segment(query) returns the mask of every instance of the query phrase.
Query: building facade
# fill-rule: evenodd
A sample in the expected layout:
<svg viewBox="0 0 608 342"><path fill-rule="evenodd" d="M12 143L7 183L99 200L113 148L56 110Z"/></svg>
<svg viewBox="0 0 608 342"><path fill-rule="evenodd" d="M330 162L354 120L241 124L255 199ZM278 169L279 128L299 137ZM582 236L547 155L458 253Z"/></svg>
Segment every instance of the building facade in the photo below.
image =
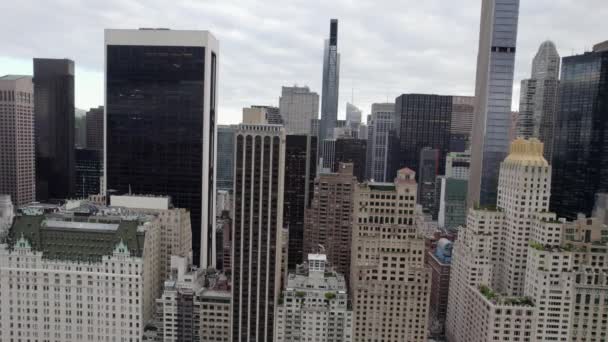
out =
<svg viewBox="0 0 608 342"><path fill-rule="evenodd" d="M389 137L393 127L393 120L395 107L394 103L374 103L371 108L372 114L368 117L367 158L367 162L366 173L367 179L373 180L379 182L384 182L388 181L389 151Z"/></svg>
<svg viewBox="0 0 608 342"><path fill-rule="evenodd" d="M608 145L603 138L607 131L608 95L608 48L602 49L602 45L598 44L593 52L562 58L562 71L559 92L559 106L556 118L553 155L553 191L551 210L562 216L574 220L579 212L590 216L594 203L594 195L599 192L605 192L608 188Z"/></svg>
<svg viewBox="0 0 608 342"><path fill-rule="evenodd" d="M284 196L284 213L283 215L284 227L288 228L289 233L288 252L288 269L294 269L303 262L304 232L305 213L306 209L310 207L314 192L314 182L316 175L316 163L317 159L316 154L317 138L309 135L287 135L286 140L285 165Z"/></svg>
<svg viewBox="0 0 608 342"><path fill-rule="evenodd" d="M103 165L102 167L103 154L102 150L78 148L75 151L76 168L75 185L75 191L74 196L77 198L88 198L89 195L101 194L100 180L101 181L103 174Z"/></svg>
<svg viewBox="0 0 608 342"><path fill-rule="evenodd" d="M350 268L350 253L351 229L352 197L356 181L353 172L354 168L352 164L341 164L337 173L322 173L315 179L313 199L310 208L306 210L305 218L304 243L304 253L315 253L324 250L329 262L338 273L349 274Z"/></svg>
<svg viewBox="0 0 608 342"><path fill-rule="evenodd" d="M104 106L100 106L96 108L91 108L86 114L86 148L96 150L102 151L104 144Z"/></svg>
<svg viewBox="0 0 608 342"><path fill-rule="evenodd" d="M330 24L330 34L329 39L325 40L323 63L322 92L321 107L321 119L319 129L319 143L322 144L324 139L332 139L333 131L336 126L338 107L339 83L340 55L338 52L338 19L331 19ZM319 156L324 158L324 155Z"/></svg>
<svg viewBox="0 0 608 342"><path fill-rule="evenodd" d="M439 168L439 162L440 150L425 147L421 149L420 154L418 176L418 202L422 207L425 212L430 214L435 220L437 217L438 208L436 206L437 202L436 197L438 194L436 191L436 184Z"/></svg>
<svg viewBox="0 0 608 342"><path fill-rule="evenodd" d="M330 172L334 167L335 157L336 139L326 139L320 141L320 153L322 156L319 164L320 168L319 172L326 172L324 173Z"/></svg>
<svg viewBox="0 0 608 342"><path fill-rule="evenodd" d="M295 86L291 87L282 87L282 92L279 101L279 108L280 114L283 119L286 130L288 134L302 135L311 134L312 124L312 120L318 118L319 112L319 96L316 92L311 92L308 87L302 87Z"/></svg>
<svg viewBox="0 0 608 342"><path fill-rule="evenodd" d="M36 191L34 123L34 89L31 76L7 75L0 78L0 194L6 194L10 196L14 204L18 206L35 201L35 195Z"/></svg>
<svg viewBox="0 0 608 342"><path fill-rule="evenodd" d="M533 60L531 78L522 80L521 84L519 114L517 123L518 133L520 137L528 138L535 137L541 140L545 145L545 157L550 163L552 153L554 124L557 107L559 80L560 58L554 43L550 41L545 41L540 46L538 51Z"/></svg>
<svg viewBox="0 0 608 342"><path fill-rule="evenodd" d="M218 190L233 191L233 185L234 179L233 175L234 161L234 140L236 127L231 125L218 125L217 132L217 168L216 178L217 182L216 186Z"/></svg>
<svg viewBox="0 0 608 342"><path fill-rule="evenodd" d="M247 124L283 124L283 121L279 113L279 108L270 106L254 105L249 108L243 108L243 112L242 123Z"/></svg>
<svg viewBox="0 0 608 342"><path fill-rule="evenodd" d="M236 132L235 156L234 217L232 231L232 317L231 340L235 342L272 342L274 330L274 315L280 292L282 257L281 249L282 243L285 158L285 133L281 125L239 125Z"/></svg>
<svg viewBox="0 0 608 342"><path fill-rule="evenodd" d="M426 264L431 270L431 285L429 315L429 326L432 336L439 337L443 336L445 332L445 322L447 311L449 289L451 261L453 242L445 238L440 238L434 250L427 251Z"/></svg>
<svg viewBox="0 0 608 342"><path fill-rule="evenodd" d="M382 341L386 342L409 341L426 341L428 332L428 313L431 285L431 271L425 265L425 239L418 226L420 218L415 210L417 189L414 172L407 168L399 171L394 183L364 183L356 186L354 196L352 244L351 287L353 302L353 341Z"/></svg>
<svg viewBox="0 0 608 342"><path fill-rule="evenodd" d="M508 153L510 140L509 135L513 83L519 8L519 0L483 0L481 8L480 35L477 62L477 68L475 94L476 103L471 142L471 176L468 185L467 204L469 208L475 205L492 205L496 203L498 183L498 175L500 164Z"/></svg>
<svg viewBox="0 0 608 342"><path fill-rule="evenodd" d="M391 173L389 177L395 177L397 170L405 167L418 171L420 153L424 146L439 150L439 173L444 174L445 157L449 151L453 98L449 96L417 94L404 94L396 98L391 147Z"/></svg>
<svg viewBox="0 0 608 342"><path fill-rule="evenodd" d="M105 86L106 144L104 152L105 183L106 189L118 193L140 193L171 196L176 206L187 209L191 212L194 262L203 267L214 266L215 192L216 109L218 48L218 42L209 31L179 31L160 29L142 29L138 30L105 30Z"/></svg>
<svg viewBox="0 0 608 342"><path fill-rule="evenodd" d="M451 125L450 130L450 141L449 152L463 152L470 148L471 135L474 115L475 111L475 97L465 96L453 96Z"/></svg>
<svg viewBox="0 0 608 342"><path fill-rule="evenodd" d="M71 197L74 193L75 177L74 138L75 115L74 96L74 62L67 59L45 59L35 58L33 62L34 76L34 103L36 158L36 200L41 201L52 199L65 199Z"/></svg>
<svg viewBox="0 0 608 342"><path fill-rule="evenodd" d="M334 172L338 172L340 163L352 163L354 175L360 183L365 180L365 173L367 149L367 140L363 139L347 138L340 138L335 141L335 155L332 170Z"/></svg>
<svg viewBox="0 0 608 342"><path fill-rule="evenodd" d="M348 296L344 276L331 270L326 264L326 256L322 254L309 254L305 268L302 273L290 273L286 286L282 293L280 302L276 310L276 333L275 342L301 342L305 341L326 342L352 342L352 311L348 307Z"/></svg>

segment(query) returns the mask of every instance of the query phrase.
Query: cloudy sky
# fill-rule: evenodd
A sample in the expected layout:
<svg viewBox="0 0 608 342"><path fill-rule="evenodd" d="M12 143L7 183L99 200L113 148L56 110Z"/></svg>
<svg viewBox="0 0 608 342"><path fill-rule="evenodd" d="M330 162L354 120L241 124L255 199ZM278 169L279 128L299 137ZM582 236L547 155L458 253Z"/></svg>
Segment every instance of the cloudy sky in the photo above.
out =
<svg viewBox="0 0 608 342"><path fill-rule="evenodd" d="M240 121L242 107L257 104L277 105L282 85L307 85L320 94L323 41L328 34L330 18L339 18L339 50L341 54L340 105L339 117L344 117L345 102L351 100L367 114L373 102L393 101L401 93L427 93L465 95L473 95L481 0L268 0L264 1L246 0L174 0L170 1L150 0L21 0L17 1L0 1L0 74L32 74L32 57L69 58L76 61L76 106L85 109L103 104L103 28L167 27L174 29L209 29L220 41L220 123L236 123ZM517 108L520 80L529 76L531 60L541 42L547 39L554 40L562 56L582 53L596 43L608 39L608 2L604 0L521 0L517 60L514 90L514 108Z"/></svg>

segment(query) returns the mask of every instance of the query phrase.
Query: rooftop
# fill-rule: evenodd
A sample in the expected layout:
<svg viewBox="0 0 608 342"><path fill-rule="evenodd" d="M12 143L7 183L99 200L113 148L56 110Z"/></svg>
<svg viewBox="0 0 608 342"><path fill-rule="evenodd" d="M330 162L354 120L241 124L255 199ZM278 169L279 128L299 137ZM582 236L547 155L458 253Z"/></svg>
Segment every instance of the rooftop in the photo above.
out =
<svg viewBox="0 0 608 342"><path fill-rule="evenodd" d="M6 75L1 77L0 76L0 80L12 81L17 80L24 78L31 78L31 76L25 75Z"/></svg>

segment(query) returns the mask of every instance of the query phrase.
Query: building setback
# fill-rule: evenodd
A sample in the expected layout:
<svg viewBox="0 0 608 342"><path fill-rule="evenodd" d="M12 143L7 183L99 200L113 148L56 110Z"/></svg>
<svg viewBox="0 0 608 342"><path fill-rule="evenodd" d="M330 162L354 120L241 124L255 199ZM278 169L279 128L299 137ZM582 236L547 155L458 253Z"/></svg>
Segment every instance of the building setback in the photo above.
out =
<svg viewBox="0 0 608 342"><path fill-rule="evenodd" d="M608 49L598 43L592 52L563 58L561 79L559 90L559 105L555 125L553 160L553 194L550 209L561 216L573 219L580 213L590 215L594 205L595 193L608 191L608 143L604 138L608 132Z"/></svg>
<svg viewBox="0 0 608 342"><path fill-rule="evenodd" d="M367 140L363 139L341 138L335 141L335 154L332 171L337 173L338 171L340 163L353 163L353 173L359 182L363 182L365 178L366 157L367 151Z"/></svg>
<svg viewBox="0 0 608 342"><path fill-rule="evenodd" d="M35 156L34 133L34 90L31 76L7 75L0 78L0 193L9 195L16 207L35 201Z"/></svg>
<svg viewBox="0 0 608 342"><path fill-rule="evenodd" d="M428 312L431 278L431 270L425 266L425 241L420 225L420 213L415 210L417 189L414 172L406 168L399 171L394 183L382 183L366 182L355 186L352 222L352 259L350 288L352 289L354 324L353 342L379 341L388 342L414 341L427 341Z"/></svg>
<svg viewBox="0 0 608 342"><path fill-rule="evenodd" d="M238 125L235 137L235 156L234 217L232 231L232 342L272 342L274 330L274 312L280 293L282 254L283 205L285 161L285 135L283 127L279 125Z"/></svg>
<svg viewBox="0 0 608 342"><path fill-rule="evenodd" d="M218 42L209 31L178 31L162 29L142 29L138 30L105 30L106 113L105 184L107 190L119 193L139 193L171 196L175 205L191 211L194 262L204 268L215 265L215 176L216 101L218 52Z"/></svg>
<svg viewBox="0 0 608 342"><path fill-rule="evenodd" d="M75 177L74 136L75 132L74 81L74 62L67 59L45 59L35 58L33 62L34 76L34 100L36 160L36 200L45 201L52 199L66 199L74 195Z"/></svg>
<svg viewBox="0 0 608 342"><path fill-rule="evenodd" d="M467 204L469 208L475 205L494 205L497 197L498 178L499 166L508 153L510 140L509 135L516 46L519 8L519 0L483 0L481 8L480 33L478 54L475 95L476 101L471 143L471 177L468 185Z"/></svg>
<svg viewBox="0 0 608 342"><path fill-rule="evenodd" d="M310 207L314 191L314 180L316 176L316 154L317 138L309 135L287 135L286 140L285 166L284 197L284 212L283 216L284 226L288 228L289 233L288 252L288 267L291 271L298 265L303 263L303 247L305 210Z"/></svg>
<svg viewBox="0 0 608 342"><path fill-rule="evenodd" d="M282 87L282 92L279 101L279 108L280 114L283 119L286 130L288 134L302 135L303 134L311 134L312 124L312 120L318 118L319 108L319 96L316 92L311 92L308 87L302 87L294 86L292 87Z"/></svg>
<svg viewBox="0 0 608 342"><path fill-rule="evenodd" d="M352 164L340 164L338 172L334 173L322 173L315 179L313 200L305 215L304 246L304 253L315 253L321 250L325 250L328 260L337 272L343 274L349 274L350 270L351 256L350 249L351 233L352 196L356 180L353 173L354 168Z"/></svg>
<svg viewBox="0 0 608 342"><path fill-rule="evenodd" d="M444 174L445 156L449 151L453 96L414 94L405 94L396 98L391 147L391 173L389 178L394 178L398 169L405 167L415 170L419 170L419 161L420 153L424 146L439 150L439 173Z"/></svg>
<svg viewBox="0 0 608 342"><path fill-rule="evenodd" d="M104 106L100 106L96 108L91 108L86 114L86 149L92 149L102 151L104 144Z"/></svg>

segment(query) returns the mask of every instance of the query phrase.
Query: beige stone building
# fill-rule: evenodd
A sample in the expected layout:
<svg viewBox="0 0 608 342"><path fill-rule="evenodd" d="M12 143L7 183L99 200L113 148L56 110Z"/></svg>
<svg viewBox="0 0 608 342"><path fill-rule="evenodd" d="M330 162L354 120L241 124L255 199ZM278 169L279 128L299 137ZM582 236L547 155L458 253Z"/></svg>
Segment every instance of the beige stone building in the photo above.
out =
<svg viewBox="0 0 608 342"><path fill-rule="evenodd" d="M431 272L424 264L425 243L424 237L419 228L420 215L416 210L417 185L415 181L415 172L407 168L399 171L394 183L363 183L355 186L353 216L351 281L354 322L353 331L353 342L371 341L396 342L406 341L410 342L427 340L428 313L431 281Z"/></svg>

